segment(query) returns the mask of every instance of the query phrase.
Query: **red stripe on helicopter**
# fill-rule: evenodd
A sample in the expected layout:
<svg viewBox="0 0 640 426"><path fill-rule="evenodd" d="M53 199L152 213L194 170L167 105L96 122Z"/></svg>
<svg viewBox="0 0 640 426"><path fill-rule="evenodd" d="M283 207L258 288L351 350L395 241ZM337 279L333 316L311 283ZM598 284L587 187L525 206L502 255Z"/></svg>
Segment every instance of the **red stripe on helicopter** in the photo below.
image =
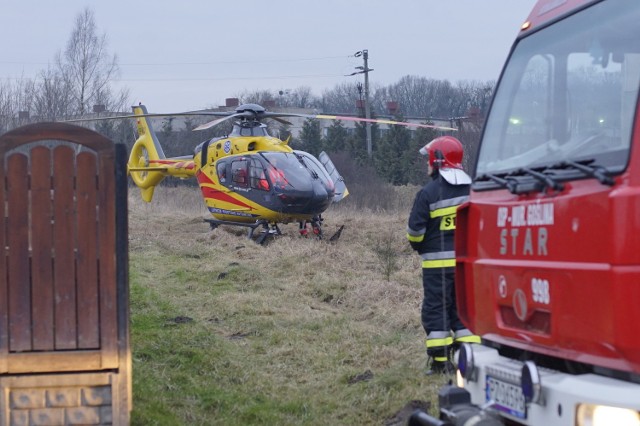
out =
<svg viewBox="0 0 640 426"><path fill-rule="evenodd" d="M152 160L148 163L153 164L162 164L171 165L177 168L193 169L195 167L195 163L192 161L186 161L164 160Z"/></svg>
<svg viewBox="0 0 640 426"><path fill-rule="evenodd" d="M201 186L201 190L204 197L220 201L229 203L234 205L252 210L254 209L253 207L239 200L238 200L222 191L205 185L216 185L203 173L199 172L197 175L197 179Z"/></svg>

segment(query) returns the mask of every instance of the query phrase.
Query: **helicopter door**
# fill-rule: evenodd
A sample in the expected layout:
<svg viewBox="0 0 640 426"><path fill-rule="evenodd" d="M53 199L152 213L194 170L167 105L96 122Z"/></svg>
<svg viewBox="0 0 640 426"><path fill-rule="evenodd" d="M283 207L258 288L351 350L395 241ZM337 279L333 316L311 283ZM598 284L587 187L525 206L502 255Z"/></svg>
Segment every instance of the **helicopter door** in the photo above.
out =
<svg viewBox="0 0 640 426"><path fill-rule="evenodd" d="M262 163L255 158L253 158L250 163L249 168L250 184L251 188L257 189L265 191L270 191L271 187L266 177L265 169Z"/></svg>
<svg viewBox="0 0 640 426"><path fill-rule="evenodd" d="M337 170L333 163L326 152L322 151L319 155L319 159L322 164L329 174L334 184L335 190L335 195L332 202L337 202L341 200L349 194L345 184L343 178Z"/></svg>
<svg viewBox="0 0 640 426"><path fill-rule="evenodd" d="M231 162L231 168L232 184L237 187L246 188L249 186L248 171L248 162L245 158Z"/></svg>

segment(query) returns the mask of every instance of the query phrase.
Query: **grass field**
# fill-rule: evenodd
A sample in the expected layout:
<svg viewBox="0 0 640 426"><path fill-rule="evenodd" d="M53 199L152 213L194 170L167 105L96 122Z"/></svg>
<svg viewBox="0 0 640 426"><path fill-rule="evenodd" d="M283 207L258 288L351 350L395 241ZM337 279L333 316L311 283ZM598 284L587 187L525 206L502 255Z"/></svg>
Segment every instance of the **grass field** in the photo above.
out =
<svg viewBox="0 0 640 426"><path fill-rule="evenodd" d="M326 235L345 225L338 243L299 238L296 224L282 225L283 235L261 247L246 238L246 230L224 227L213 230L202 220L207 217L197 188L157 188L156 199L148 205L139 200L137 189L130 189L130 273L133 364L133 400L132 425L229 425L250 424L283 425L387 425L404 424L413 407L435 402L436 391L446 379L425 376L424 333L420 324L421 274L419 258L411 252L405 238L406 220L415 188L400 189L393 210L378 211L346 205L324 213Z"/></svg>

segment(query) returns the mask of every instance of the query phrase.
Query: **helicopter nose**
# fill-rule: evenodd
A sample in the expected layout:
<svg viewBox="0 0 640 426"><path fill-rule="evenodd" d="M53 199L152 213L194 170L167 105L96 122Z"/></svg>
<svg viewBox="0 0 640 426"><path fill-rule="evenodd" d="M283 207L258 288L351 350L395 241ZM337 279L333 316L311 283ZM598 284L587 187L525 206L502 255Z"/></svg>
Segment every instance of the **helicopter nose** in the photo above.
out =
<svg viewBox="0 0 640 426"><path fill-rule="evenodd" d="M326 188L324 185L315 183L303 191L297 190L279 194L278 197L282 205L281 209L290 213L303 214L308 214L313 215L324 212L328 207L333 199L334 191Z"/></svg>
<svg viewBox="0 0 640 426"><path fill-rule="evenodd" d="M318 182L313 186L313 194L306 208L310 211L324 211L330 204L334 194L323 185Z"/></svg>

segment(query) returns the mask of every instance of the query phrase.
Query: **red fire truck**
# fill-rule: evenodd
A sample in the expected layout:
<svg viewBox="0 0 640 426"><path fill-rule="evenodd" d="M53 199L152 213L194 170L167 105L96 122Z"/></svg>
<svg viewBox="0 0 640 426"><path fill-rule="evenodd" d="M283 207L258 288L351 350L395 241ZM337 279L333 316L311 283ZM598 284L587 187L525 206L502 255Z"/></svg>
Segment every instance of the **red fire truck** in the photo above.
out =
<svg viewBox="0 0 640 426"><path fill-rule="evenodd" d="M459 315L467 327L482 337L482 345L463 345L457 353L458 386L447 386L440 391L440 420L418 412L410 419L413 424L462 424L483 418L489 424L560 425L640 425L640 108L637 103L640 83L640 0L539 0L516 39L499 80L481 138L469 202L458 209L456 235L456 290Z"/></svg>

